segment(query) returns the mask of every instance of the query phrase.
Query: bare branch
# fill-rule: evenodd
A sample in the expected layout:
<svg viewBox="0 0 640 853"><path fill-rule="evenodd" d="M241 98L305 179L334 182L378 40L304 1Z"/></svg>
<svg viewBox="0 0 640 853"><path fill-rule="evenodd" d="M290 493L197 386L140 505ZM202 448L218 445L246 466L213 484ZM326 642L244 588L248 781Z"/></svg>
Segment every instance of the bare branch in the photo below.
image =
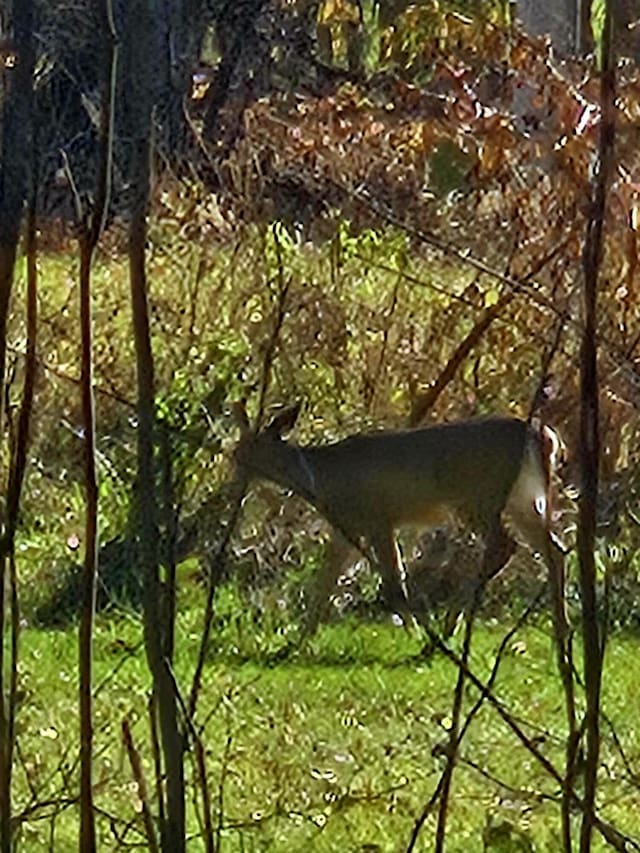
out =
<svg viewBox="0 0 640 853"><path fill-rule="evenodd" d="M604 7L604 24L601 47L602 63L600 93L601 115L597 168L592 190L591 210L587 225L583 256L584 282L584 328L581 344L581 397L579 453L582 484L582 491L579 503L577 546L579 561L582 604L582 626L586 699L586 754L585 759L584 808L580 836L580 852L589 853L591 842L600 745L599 719L603 653L599 630L594 549L595 544L599 455L599 400L597 354L597 295L603 249L603 234L608 192L613 171L615 131L615 69L613 27L614 3L606 0Z"/></svg>

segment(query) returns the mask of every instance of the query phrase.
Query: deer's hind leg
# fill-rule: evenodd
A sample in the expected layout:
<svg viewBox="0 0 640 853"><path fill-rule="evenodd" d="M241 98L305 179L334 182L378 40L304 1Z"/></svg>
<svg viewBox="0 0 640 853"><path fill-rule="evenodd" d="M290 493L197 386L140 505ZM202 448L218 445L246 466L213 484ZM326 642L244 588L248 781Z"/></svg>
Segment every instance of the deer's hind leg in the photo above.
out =
<svg viewBox="0 0 640 853"><path fill-rule="evenodd" d="M484 534L484 553L480 573L480 584L483 586L503 569L517 548L514 538L505 529L500 513L491 520Z"/></svg>
<svg viewBox="0 0 640 853"><path fill-rule="evenodd" d="M509 514L515 526L532 550L539 553L547 567L549 580L550 595L553 609L554 627L559 648L566 651L570 640L570 628L566 606L565 551L549 528L547 513L540 514L533 504L529 507L509 506Z"/></svg>
<svg viewBox="0 0 640 853"><path fill-rule="evenodd" d="M483 554L481 563L464 593L463 605L453 605L448 609L445 619L443 633L445 637L449 637L453 633L462 613L472 614L480 606L483 593L487 583L503 569L516 549L516 543L506 530L502 522L501 514L493 515L492 520L487 524L475 525L482 531L483 545Z"/></svg>

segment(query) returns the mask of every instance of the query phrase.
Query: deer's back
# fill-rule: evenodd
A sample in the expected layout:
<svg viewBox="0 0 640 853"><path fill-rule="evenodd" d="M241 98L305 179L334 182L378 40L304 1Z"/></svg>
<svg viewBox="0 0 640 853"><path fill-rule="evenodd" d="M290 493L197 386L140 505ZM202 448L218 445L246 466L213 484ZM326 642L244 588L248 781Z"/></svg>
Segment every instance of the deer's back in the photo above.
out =
<svg viewBox="0 0 640 853"><path fill-rule="evenodd" d="M411 431L375 433L351 437L332 445L309 449L309 460L330 502L344 516L394 525L414 523L432 524L448 510L458 510L471 517L488 517L503 507L520 471L527 437L533 432L526 422L511 418L489 418L481 420L439 425Z"/></svg>

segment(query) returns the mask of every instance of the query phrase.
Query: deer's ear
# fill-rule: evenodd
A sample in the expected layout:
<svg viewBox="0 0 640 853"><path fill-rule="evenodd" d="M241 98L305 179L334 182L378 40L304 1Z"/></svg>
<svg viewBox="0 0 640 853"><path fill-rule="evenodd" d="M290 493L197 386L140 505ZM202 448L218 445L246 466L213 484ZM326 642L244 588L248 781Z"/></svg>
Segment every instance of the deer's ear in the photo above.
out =
<svg viewBox="0 0 640 853"><path fill-rule="evenodd" d="M269 431L279 437L293 428L298 417L301 407L299 402L294 405L283 409L271 422L267 428Z"/></svg>

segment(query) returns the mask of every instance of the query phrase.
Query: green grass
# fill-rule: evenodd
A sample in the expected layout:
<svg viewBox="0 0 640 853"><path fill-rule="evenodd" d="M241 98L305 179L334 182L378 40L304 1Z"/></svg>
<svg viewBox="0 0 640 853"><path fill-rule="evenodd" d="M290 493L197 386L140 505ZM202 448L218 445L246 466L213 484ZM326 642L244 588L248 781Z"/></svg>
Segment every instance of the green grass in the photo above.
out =
<svg viewBox="0 0 640 853"><path fill-rule="evenodd" d="M439 655L428 661L416 659L421 644L391 625L346 623L325 628L309 647L281 663L249 658L240 641L234 656L217 636L206 669L198 712L214 804L214 824L222 814L221 851L396 851L406 849L414 822L433 790L444 764L437 748L446 741L455 669ZM15 775L17 811L32 799L53 804L35 810L22 829L19 850L74 850L77 830L76 806L61 807L77 787L76 633L25 630L22 640L21 671L22 702L18 719L20 756ZM496 843L486 849L557 851L559 816L556 786L487 705L473 723L464 741L452 791L448 851L483 850L483 835ZM151 782L147 704L149 681L137 616L99 620L95 638L96 799L101 849L119 849L110 824L129 842L142 842L136 792L120 738L121 719L129 718ZM519 634L506 652L495 689L547 757L561 768L563 723L562 704L547 630L532 626ZM632 762L637 762L638 712L632 668L638 643L617 636L611 646L605 683L605 707ZM604 816L632 833L639 798L605 725L601 798ZM191 607L179 616L176 675L187 693L199 636L199 614ZM506 627L495 624L477 630L472 667L486 678ZM192 795L193 759L187 755L190 850L202 849ZM432 849L434 819L427 819L417 850ZM477 694L469 688L465 702L469 709Z"/></svg>

